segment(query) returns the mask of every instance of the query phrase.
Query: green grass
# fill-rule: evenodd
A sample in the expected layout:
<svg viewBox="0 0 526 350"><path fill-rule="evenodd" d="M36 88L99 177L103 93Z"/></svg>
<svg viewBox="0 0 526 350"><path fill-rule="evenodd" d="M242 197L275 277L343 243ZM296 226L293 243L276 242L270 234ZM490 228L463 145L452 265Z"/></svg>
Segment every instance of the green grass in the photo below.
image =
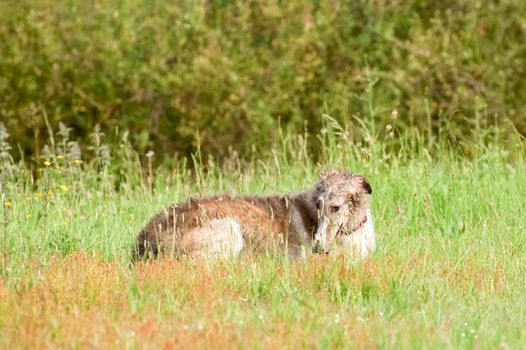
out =
<svg viewBox="0 0 526 350"><path fill-rule="evenodd" d="M49 167L42 162L36 183L22 165L2 172L2 253L0 287L0 347L108 347L113 348L164 347L311 348L519 348L526 343L526 307L523 301L526 287L526 207L523 202L526 188L524 153L508 154L495 146L473 145L477 152L470 160L436 145L432 153L416 138L406 136L414 144L395 154L389 152L389 139L375 140L358 146L345 139L345 132L334 124L318 142L323 149L322 167L343 167L367 175L373 187L373 209L379 245L374 257L366 263L335 256L309 256L306 262L292 262L274 257L242 258L237 261L219 262L161 261L129 267L130 249L140 228L161 208L192 195L227 191L235 193L268 193L298 191L313 185L319 166L308 158L304 139L285 135L274 151L274 157L243 162L234 159L219 166L211 159L203 160L197 153L193 171L185 170L184 162L152 169L153 180L130 156L128 164L116 156L121 146L116 146L108 163L87 159L79 166L67 155L53 154Z"/></svg>

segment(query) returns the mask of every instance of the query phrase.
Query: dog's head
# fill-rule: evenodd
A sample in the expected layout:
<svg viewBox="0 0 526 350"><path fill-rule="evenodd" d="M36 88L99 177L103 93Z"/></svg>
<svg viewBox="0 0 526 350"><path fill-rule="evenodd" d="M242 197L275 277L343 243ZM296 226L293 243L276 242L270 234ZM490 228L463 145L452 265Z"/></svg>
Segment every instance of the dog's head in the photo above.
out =
<svg viewBox="0 0 526 350"><path fill-rule="evenodd" d="M340 235L348 235L358 230L366 221L366 210L369 204L369 199L372 192L371 186L365 177L357 174L353 174L347 171L333 170L320 172L318 181L316 185L315 191L317 198L316 206L318 210L318 228L315 234L313 252L329 253L333 241Z"/></svg>

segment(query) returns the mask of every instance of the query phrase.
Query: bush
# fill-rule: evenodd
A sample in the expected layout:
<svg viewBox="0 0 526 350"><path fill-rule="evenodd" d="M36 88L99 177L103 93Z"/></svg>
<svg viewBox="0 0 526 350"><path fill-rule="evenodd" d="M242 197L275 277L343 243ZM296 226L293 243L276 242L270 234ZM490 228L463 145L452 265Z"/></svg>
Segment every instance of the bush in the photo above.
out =
<svg viewBox="0 0 526 350"><path fill-rule="evenodd" d="M98 2L69 0L7 1L0 2L0 118L24 151L36 152L47 139L46 115L52 127L60 121L72 127L75 137L86 138L97 123L105 130L131 130L133 146L142 151L152 147L159 154L189 154L200 144L203 153L226 155L230 146L246 155L254 144L260 149L268 148L280 137L276 131L279 125L290 131L316 134L322 126L322 114L327 113L343 124L364 123L375 136L392 120L391 111L398 110L398 128L402 131L423 130L429 140L439 137L459 142L481 134L489 126L497 124L503 137L517 130L526 135L526 123L522 107L526 98L526 48L524 44L526 8L520 0L501 2L443 1L439 2L347 1L343 2L291 1L246 2L242 1L171 2L156 0L140 0ZM351 135L357 141L362 135Z"/></svg>

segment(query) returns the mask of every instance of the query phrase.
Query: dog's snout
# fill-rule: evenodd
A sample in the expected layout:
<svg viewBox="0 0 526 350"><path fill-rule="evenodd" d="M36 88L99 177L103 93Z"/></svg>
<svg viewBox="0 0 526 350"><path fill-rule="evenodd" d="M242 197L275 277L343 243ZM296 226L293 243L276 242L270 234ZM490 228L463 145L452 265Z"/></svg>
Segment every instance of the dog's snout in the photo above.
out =
<svg viewBox="0 0 526 350"><path fill-rule="evenodd" d="M312 252L315 254L323 254L327 255L330 253L330 249L324 248L323 248L320 240L315 240L315 241L312 248Z"/></svg>
<svg viewBox="0 0 526 350"><path fill-rule="evenodd" d="M320 239L315 239L314 242L312 249L312 252L315 254L320 254L322 251L322 247Z"/></svg>

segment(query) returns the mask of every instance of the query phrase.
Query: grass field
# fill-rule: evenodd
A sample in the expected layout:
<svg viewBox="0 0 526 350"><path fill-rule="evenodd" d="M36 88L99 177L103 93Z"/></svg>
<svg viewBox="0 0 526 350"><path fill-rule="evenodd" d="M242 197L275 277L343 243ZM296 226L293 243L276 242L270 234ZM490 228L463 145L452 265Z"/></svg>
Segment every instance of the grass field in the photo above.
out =
<svg viewBox="0 0 526 350"><path fill-rule="evenodd" d="M49 154L32 174L25 165L13 165L4 158L1 187L2 201L0 303L0 348L401 348L469 348L496 349L520 348L526 344L526 239L525 173L524 144L518 141L516 153L503 152L496 146L473 145L469 160L442 144L424 144L415 136L390 135L398 142L397 152L391 151L389 137L354 146L342 129L329 128L319 141L322 154L319 165L309 159L303 138L282 136L282 143L273 151L274 157L244 161L233 158L220 166L196 154L192 172L182 159L172 166L140 166L138 158L121 144L105 150L97 140L93 158L75 159L68 141L57 137ZM292 262L276 257L244 258L228 262L156 261L129 267L130 249L140 228L162 207L191 195L228 191L235 193L265 193L298 191L313 184L319 167L344 167L368 176L373 188L373 208L379 245L372 259L364 263L340 256L309 256L306 261Z"/></svg>

